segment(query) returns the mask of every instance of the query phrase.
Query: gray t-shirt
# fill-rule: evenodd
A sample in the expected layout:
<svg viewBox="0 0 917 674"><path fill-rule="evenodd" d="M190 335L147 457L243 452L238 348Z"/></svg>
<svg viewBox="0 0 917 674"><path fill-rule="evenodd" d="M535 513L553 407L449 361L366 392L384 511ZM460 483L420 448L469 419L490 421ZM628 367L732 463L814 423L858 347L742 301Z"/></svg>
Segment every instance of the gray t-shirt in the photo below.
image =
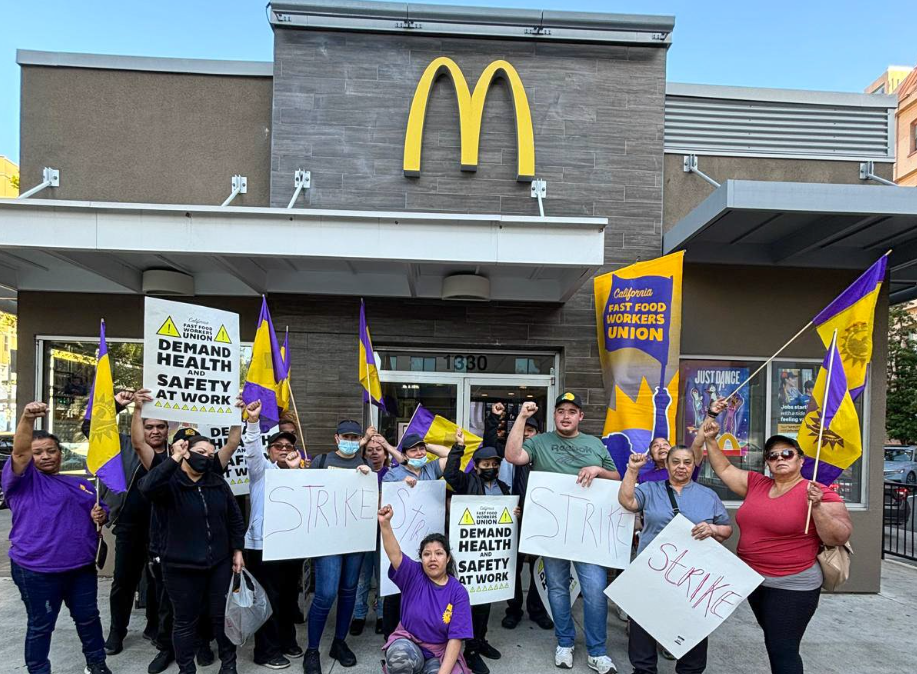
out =
<svg viewBox="0 0 917 674"><path fill-rule="evenodd" d="M641 532L637 554L639 555L655 537L675 516L666 488L666 481L652 481L638 485L635 490L635 497L643 513L644 526ZM717 495L709 488L692 481L682 487L680 494L673 489L680 514L695 524L705 521L717 525L730 525L730 519L725 507Z"/></svg>
<svg viewBox="0 0 917 674"><path fill-rule="evenodd" d="M382 479L383 482L403 481L409 477L419 480L435 480L440 479L443 475L443 471L439 459L435 459L426 463L421 470L419 475L414 474L402 465L396 465L389 469Z"/></svg>
<svg viewBox="0 0 917 674"><path fill-rule="evenodd" d="M320 455L315 457L310 464L310 468L315 469L355 469L361 465L368 465L359 452L352 457L346 458L341 456L336 452L331 452L326 454Z"/></svg>
<svg viewBox="0 0 917 674"><path fill-rule="evenodd" d="M809 591L820 587L824 581L824 576L820 565L817 560L810 568L798 573L779 577L765 576L761 586L778 589L798 591Z"/></svg>

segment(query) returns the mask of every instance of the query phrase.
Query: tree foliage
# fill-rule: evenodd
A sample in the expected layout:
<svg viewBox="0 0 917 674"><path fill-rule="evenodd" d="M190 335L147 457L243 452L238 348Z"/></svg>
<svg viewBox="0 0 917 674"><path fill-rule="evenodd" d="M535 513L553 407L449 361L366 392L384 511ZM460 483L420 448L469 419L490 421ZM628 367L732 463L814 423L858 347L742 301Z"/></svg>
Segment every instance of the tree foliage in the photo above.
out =
<svg viewBox="0 0 917 674"><path fill-rule="evenodd" d="M886 415L886 431L889 438L897 440L905 444L917 444L917 317L908 311L905 304L891 307L889 315L888 376Z"/></svg>

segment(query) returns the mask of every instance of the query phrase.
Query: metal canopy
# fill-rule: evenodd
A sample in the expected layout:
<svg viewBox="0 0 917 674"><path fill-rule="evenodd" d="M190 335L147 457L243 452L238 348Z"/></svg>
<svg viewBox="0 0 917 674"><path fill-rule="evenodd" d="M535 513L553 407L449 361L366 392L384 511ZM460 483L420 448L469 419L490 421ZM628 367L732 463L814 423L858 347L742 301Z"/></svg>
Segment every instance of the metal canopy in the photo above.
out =
<svg viewBox="0 0 917 674"><path fill-rule="evenodd" d="M564 302L603 265L605 218L576 218L493 215L137 204L32 199L20 200L0 199L0 287L15 290L141 294L144 271L156 269L174 270L193 276L196 295L255 295L265 293L292 293L441 298L443 279L454 274L478 274L490 278L492 300Z"/></svg>
<svg viewBox="0 0 917 674"><path fill-rule="evenodd" d="M728 180L664 235L663 246L665 253L684 249L689 262L811 268L865 269L889 249L893 250L889 263L891 274L890 292L892 303L917 298L917 189L902 187L761 181Z"/></svg>

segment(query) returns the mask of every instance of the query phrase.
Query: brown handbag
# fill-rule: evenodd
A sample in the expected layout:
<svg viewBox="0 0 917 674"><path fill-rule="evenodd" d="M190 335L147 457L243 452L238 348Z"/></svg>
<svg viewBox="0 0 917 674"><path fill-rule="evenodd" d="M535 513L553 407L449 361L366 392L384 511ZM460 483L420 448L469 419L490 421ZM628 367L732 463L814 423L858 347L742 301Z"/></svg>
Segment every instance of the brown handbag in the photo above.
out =
<svg viewBox="0 0 917 674"><path fill-rule="evenodd" d="M824 580L821 588L829 592L834 591L845 583L849 577L850 572L852 549L849 542L839 546L822 546L817 556L817 560L822 570Z"/></svg>

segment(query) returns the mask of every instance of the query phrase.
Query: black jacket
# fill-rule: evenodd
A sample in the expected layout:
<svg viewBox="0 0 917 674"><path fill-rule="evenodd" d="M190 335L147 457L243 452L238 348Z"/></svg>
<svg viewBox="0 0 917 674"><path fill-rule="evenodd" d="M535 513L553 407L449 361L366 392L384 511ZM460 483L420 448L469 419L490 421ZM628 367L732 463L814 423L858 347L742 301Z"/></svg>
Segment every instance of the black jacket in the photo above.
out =
<svg viewBox="0 0 917 674"><path fill-rule="evenodd" d="M215 472L207 472L196 482L192 481L172 458L167 458L149 472L139 483L140 491L155 504L160 521L161 539L158 546L159 555L164 563L174 566L199 569L207 569L223 561L235 551L244 549L245 522L235 498L222 476Z"/></svg>
<svg viewBox="0 0 917 674"><path fill-rule="evenodd" d="M485 426L483 438L483 446L493 446L497 451L501 459L505 460L505 439L500 439L497 434L498 428L502 420L498 415L491 413L485 417ZM527 486L528 478L531 468L530 464L522 466L515 466L513 474L512 494L520 496L520 504L524 502Z"/></svg>
<svg viewBox="0 0 917 674"><path fill-rule="evenodd" d="M447 483L457 495L485 495L484 481L475 471L465 472L461 467L461 459L464 454L465 446L455 444L451 449L445 465L443 477ZM497 478L496 482L503 495L510 495L510 488Z"/></svg>

